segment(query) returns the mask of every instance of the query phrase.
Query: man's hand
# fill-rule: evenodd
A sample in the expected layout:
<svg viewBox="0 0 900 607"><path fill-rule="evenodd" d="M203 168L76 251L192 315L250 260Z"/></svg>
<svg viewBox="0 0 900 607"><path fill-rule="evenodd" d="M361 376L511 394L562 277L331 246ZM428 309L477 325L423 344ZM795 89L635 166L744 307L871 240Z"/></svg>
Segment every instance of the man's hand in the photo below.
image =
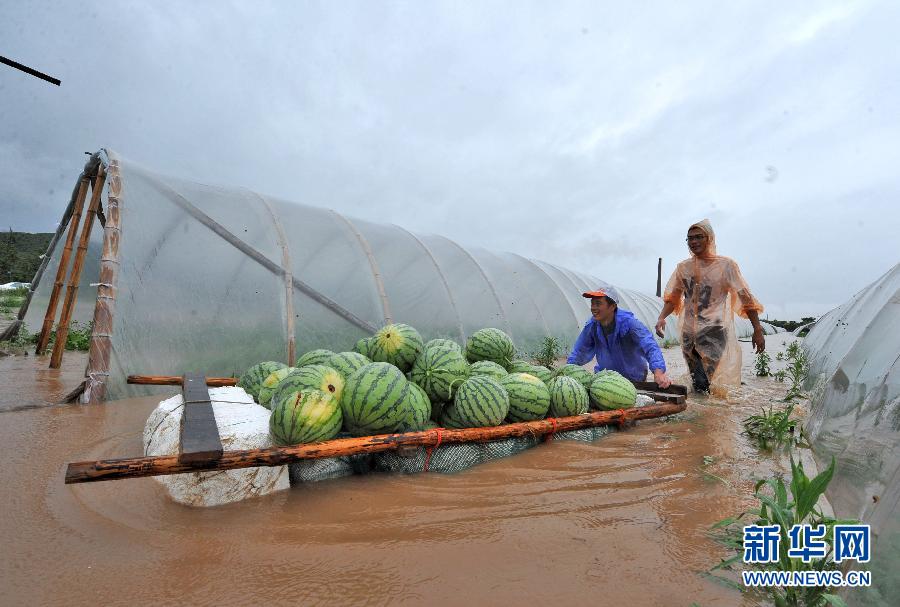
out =
<svg viewBox="0 0 900 607"><path fill-rule="evenodd" d="M666 328L666 323L665 318L660 318L656 324L655 328L656 334L660 337L664 337L664 333Z"/></svg>
<svg viewBox="0 0 900 607"><path fill-rule="evenodd" d="M668 388L672 383L670 379L665 372L661 369L655 369L653 372L654 380L660 388Z"/></svg>
<svg viewBox="0 0 900 607"><path fill-rule="evenodd" d="M761 327L758 327L754 329L752 337L752 342L756 353L762 353L765 349L765 342L764 333Z"/></svg>

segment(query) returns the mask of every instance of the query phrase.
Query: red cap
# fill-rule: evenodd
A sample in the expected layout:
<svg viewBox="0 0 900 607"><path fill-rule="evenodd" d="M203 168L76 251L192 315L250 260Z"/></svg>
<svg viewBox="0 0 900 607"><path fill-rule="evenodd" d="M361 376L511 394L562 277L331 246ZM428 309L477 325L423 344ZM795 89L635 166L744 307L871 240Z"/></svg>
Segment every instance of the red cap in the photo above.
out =
<svg viewBox="0 0 900 607"><path fill-rule="evenodd" d="M601 290L591 291L585 292L581 295L586 298L603 297L608 296L605 292Z"/></svg>

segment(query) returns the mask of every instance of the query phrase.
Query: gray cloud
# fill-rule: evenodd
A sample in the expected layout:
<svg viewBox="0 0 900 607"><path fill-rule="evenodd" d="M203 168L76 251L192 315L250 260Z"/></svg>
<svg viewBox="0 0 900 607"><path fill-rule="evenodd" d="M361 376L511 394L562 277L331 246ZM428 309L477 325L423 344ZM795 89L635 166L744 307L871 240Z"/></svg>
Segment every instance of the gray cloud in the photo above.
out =
<svg viewBox="0 0 900 607"><path fill-rule="evenodd" d="M698 3L659 3L650 11L616 3L508 4L305 3L289 6L242 3L132 4L112 10L102 3L67 5L4 2L0 53L63 79L59 88L4 67L0 78L0 218L17 230L53 230L87 151L106 146L158 172L212 184L238 186L424 232L437 232L462 242L512 251L589 272L615 284L653 292L657 257L664 257L664 277L687 252L682 239L689 223L708 216L719 234L720 252L738 260L750 285L775 317L823 313L897 263L898 194L900 181L893 164L900 138L900 92L894 84L900 61L893 50L900 9L889 3L754 3L726 8Z"/></svg>

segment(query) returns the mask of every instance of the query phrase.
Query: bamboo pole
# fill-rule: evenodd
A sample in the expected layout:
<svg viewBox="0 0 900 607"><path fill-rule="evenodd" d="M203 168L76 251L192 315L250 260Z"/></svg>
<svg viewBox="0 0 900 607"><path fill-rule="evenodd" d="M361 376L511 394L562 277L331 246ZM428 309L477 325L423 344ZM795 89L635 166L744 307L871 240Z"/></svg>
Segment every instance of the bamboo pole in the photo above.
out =
<svg viewBox="0 0 900 607"><path fill-rule="evenodd" d="M56 339L51 357L50 368L60 368L72 314L77 300L77 292L85 256L89 242L91 230L100 200L105 179L105 171L101 164L93 184L92 195L85 222L82 229L73 267L68 283L60 319L57 329Z"/></svg>
<svg viewBox="0 0 900 607"><path fill-rule="evenodd" d="M119 256L121 233L121 200L122 186L118 159L113 155L109 155L106 176L107 198L107 215L103 235L103 246L100 260L97 296L94 308L93 323L88 355L88 362L85 372L84 390L80 396L82 404L96 404L104 399L111 358L113 326L120 263Z"/></svg>
<svg viewBox="0 0 900 607"><path fill-rule="evenodd" d="M66 484L166 475L209 470L226 470L246 468L279 466L308 459L329 458L364 453L376 453L407 447L434 447L440 444L453 444L491 441L515 437L548 435L557 432L666 416L685 410L687 404L662 404L624 410L602 411L576 416L510 424L500 426L454 430L442 428L416 432L331 440L320 443L258 449L227 451L219 458L195 462L181 462L178 455L141 457L68 463L65 479Z"/></svg>
<svg viewBox="0 0 900 607"><path fill-rule="evenodd" d="M74 209L69 224L63 251L60 258L59 264L41 330L35 350L36 355L42 355L47 346L55 317L59 298L66 276L75 236L78 230L89 181L88 176L83 176L80 181Z"/></svg>

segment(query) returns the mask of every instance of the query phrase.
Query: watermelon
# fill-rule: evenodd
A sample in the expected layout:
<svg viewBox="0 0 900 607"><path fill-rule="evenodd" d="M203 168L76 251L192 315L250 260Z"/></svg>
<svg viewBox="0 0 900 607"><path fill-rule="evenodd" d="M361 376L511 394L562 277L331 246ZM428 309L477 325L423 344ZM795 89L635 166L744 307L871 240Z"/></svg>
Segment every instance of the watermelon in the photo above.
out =
<svg viewBox="0 0 900 607"><path fill-rule="evenodd" d="M588 390L593 379L593 374L583 367L575 364L565 364L556 371L556 377L563 376L571 377L579 381L586 390Z"/></svg>
<svg viewBox="0 0 900 607"><path fill-rule="evenodd" d="M522 360L514 360L506 366L509 373L525 373L532 374L533 369L534 365L528 361Z"/></svg>
<svg viewBox="0 0 900 607"><path fill-rule="evenodd" d="M372 337L365 337L367 338L362 338L355 343L353 350L356 352L371 359L372 346L374 338Z"/></svg>
<svg viewBox="0 0 900 607"><path fill-rule="evenodd" d="M407 393L410 389L409 383L399 369L387 362L375 362L364 366L351 374L347 379L341 400L345 429L355 436L359 436L397 432L411 423L412 413Z"/></svg>
<svg viewBox="0 0 900 607"><path fill-rule="evenodd" d="M515 354L515 348L510 337L501 330L494 328L487 328L476 331L466 342L465 355L470 363L486 360L492 361L506 368L512 361Z"/></svg>
<svg viewBox="0 0 900 607"><path fill-rule="evenodd" d="M431 417L432 409L431 403L424 390L414 383L408 383L409 388L407 396L407 405L411 412L411 416L405 428L400 430L406 432L424 430Z"/></svg>
<svg viewBox="0 0 900 607"><path fill-rule="evenodd" d="M365 356L356 352L343 352L332 354L323 364L336 370L346 379L352 373L361 367L372 362L372 361Z"/></svg>
<svg viewBox="0 0 900 607"><path fill-rule="evenodd" d="M553 372L549 368L539 365L531 365L531 370L526 372L537 377L546 384L553 378Z"/></svg>
<svg viewBox="0 0 900 607"><path fill-rule="evenodd" d="M325 349L316 349L305 353L298 358L294 366L299 368L310 365L322 364L326 364L330 357L334 355L333 351Z"/></svg>
<svg viewBox="0 0 900 607"><path fill-rule="evenodd" d="M384 327L377 332L373 339L370 358L373 362L386 362L392 364L405 373L411 369L416 359L423 350L423 341L418 331L409 325L401 323L396 323Z"/></svg>
<svg viewBox="0 0 900 607"><path fill-rule="evenodd" d="M430 348L426 348L417 358L410 373L410 379L425 391L431 401L448 401L452 399L459 385L469 377L469 366L460 350L442 345L437 345Z"/></svg>
<svg viewBox="0 0 900 607"><path fill-rule="evenodd" d="M258 398L260 389L264 380L273 372L279 369L286 368L286 364L274 361L265 361L252 366L241 375L236 385L245 389L245 391L255 399Z"/></svg>
<svg viewBox="0 0 900 607"><path fill-rule="evenodd" d="M500 383L486 376L475 376L468 379L459 387L452 403L446 406L442 414L442 419L449 428L496 426L503 422L509 411L509 398L506 391Z"/></svg>
<svg viewBox="0 0 900 607"><path fill-rule="evenodd" d="M291 445L329 440L339 434L342 423L342 412L338 401L330 395L318 390L310 390L303 392L295 392L291 396L276 403L273 407L269 422L269 432L274 442L279 445Z"/></svg>
<svg viewBox="0 0 900 607"><path fill-rule="evenodd" d="M276 370L267 377L260 388L257 403L267 408L270 408L269 403L280 381L297 368L293 367L284 367L286 368Z"/></svg>
<svg viewBox="0 0 900 607"><path fill-rule="evenodd" d="M550 403L549 415L553 417L564 417L585 414L589 408L589 397L587 391L577 379L564 375L560 375L549 382Z"/></svg>
<svg viewBox="0 0 900 607"><path fill-rule="evenodd" d="M491 361L479 361L470 365L470 375L483 375L498 380L507 375L507 370L500 365Z"/></svg>
<svg viewBox="0 0 900 607"><path fill-rule="evenodd" d="M289 395L298 392L304 392L311 389L317 389L331 395L339 402L341 397L345 382L340 373L330 367L322 365L308 365L297 369L280 381L272 397L272 403L279 403Z"/></svg>
<svg viewBox="0 0 900 607"><path fill-rule="evenodd" d="M455 349L461 352L462 350L461 346L453 340L441 338L437 338L429 341L424 344L424 349L436 346L441 346L450 347Z"/></svg>
<svg viewBox="0 0 900 607"><path fill-rule="evenodd" d="M636 389L632 382L615 371L606 370L595 375L592 381L589 392L591 403L601 408L608 409L619 409L630 408L634 406L637 394Z"/></svg>
<svg viewBox="0 0 900 607"><path fill-rule="evenodd" d="M512 373L500 379L499 383L507 391L509 402L509 408L506 419L511 422L533 421L544 418L550 406L550 392L546 385L538 377L524 373Z"/></svg>

